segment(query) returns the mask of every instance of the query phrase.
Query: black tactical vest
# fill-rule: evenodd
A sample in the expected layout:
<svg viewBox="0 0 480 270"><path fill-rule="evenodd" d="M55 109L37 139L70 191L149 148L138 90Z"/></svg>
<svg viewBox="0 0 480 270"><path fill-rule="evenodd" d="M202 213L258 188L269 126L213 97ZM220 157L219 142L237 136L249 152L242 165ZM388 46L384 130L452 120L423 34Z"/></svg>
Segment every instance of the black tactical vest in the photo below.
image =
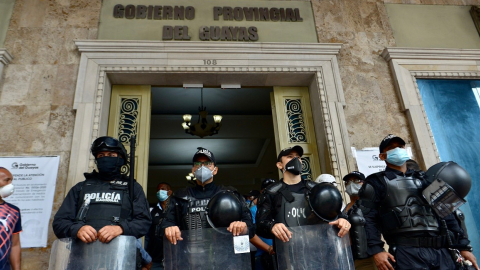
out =
<svg viewBox="0 0 480 270"><path fill-rule="evenodd" d="M187 202L187 211L186 215L182 217L182 221L186 229L190 230L194 230L204 228L210 228L207 221L206 216L206 208L210 199L211 198L198 199L194 197L190 188L181 191L175 196Z"/></svg>
<svg viewBox="0 0 480 270"><path fill-rule="evenodd" d="M301 193L302 194L296 193L291 193L294 198L293 202L288 202L284 196L282 196L282 205L280 209L279 209L275 218L276 221L284 223L288 227L293 227L298 226L307 225L307 219L311 213L311 209L308 204L305 194Z"/></svg>
<svg viewBox="0 0 480 270"><path fill-rule="evenodd" d="M439 225L437 220L433 213L431 208L422 196L422 184L421 180L408 176L401 176L397 175L396 178L390 180L385 176L377 175L384 183L386 187L386 195L384 199L380 204L379 211L384 234L387 239L390 235L394 235L406 232L439 232Z"/></svg>
<svg viewBox="0 0 480 270"><path fill-rule="evenodd" d="M124 181L105 181L94 179L87 179L84 183L79 198L77 213L82 212L81 209L84 202L89 198L90 202L88 209L83 215L82 217L77 216L77 219L83 220L86 224L91 226L97 231L107 225L117 225L122 221L128 218L131 213L131 205L130 197L128 193L128 182Z"/></svg>

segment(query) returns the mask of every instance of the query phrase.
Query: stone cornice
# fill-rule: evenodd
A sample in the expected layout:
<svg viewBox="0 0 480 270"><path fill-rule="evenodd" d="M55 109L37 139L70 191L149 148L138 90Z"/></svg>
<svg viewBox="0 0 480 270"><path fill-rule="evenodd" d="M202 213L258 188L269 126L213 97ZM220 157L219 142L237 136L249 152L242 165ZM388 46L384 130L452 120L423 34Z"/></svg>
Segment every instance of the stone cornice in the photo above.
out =
<svg viewBox="0 0 480 270"><path fill-rule="evenodd" d="M221 53L251 53L255 54L262 53L302 54L323 55L337 55L343 44L328 43L330 44L310 43L244 43L222 42L178 42L174 41L170 42L152 41L134 41L124 40L120 41L106 40L74 40L75 44L80 52L124 52L159 53L198 52Z"/></svg>
<svg viewBox="0 0 480 270"><path fill-rule="evenodd" d="M480 49L460 49L438 48L415 48L393 47L388 47L383 50L381 56L388 62L394 59L400 59L433 60L480 60Z"/></svg>
<svg viewBox="0 0 480 270"><path fill-rule="evenodd" d="M4 64L2 65L7 65L13 60L13 56L4 48L0 48L0 63Z"/></svg>

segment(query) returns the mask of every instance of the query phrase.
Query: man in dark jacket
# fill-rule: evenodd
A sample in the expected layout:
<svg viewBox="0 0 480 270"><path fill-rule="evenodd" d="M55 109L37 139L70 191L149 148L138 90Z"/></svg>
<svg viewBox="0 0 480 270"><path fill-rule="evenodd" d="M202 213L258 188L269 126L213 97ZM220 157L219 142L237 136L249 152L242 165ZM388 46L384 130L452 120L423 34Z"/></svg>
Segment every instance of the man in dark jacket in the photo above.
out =
<svg viewBox="0 0 480 270"><path fill-rule="evenodd" d="M378 269L423 269L452 270L457 269L448 248L448 241L446 233L442 233L442 220L436 216L432 208L422 196L422 192L427 184L421 173L408 169L406 163L409 157L405 148L405 141L397 136L390 134L382 140L379 147L380 153L379 157L387 163L385 171L369 175L359 193L360 199L357 203L365 219L366 249L366 254L373 257ZM453 215L452 214L443 219L448 229L455 237L462 255L473 263L475 268L478 269L478 265L469 245L469 241ZM381 239L381 233L389 246L389 253L383 250L384 243Z"/></svg>
<svg viewBox="0 0 480 270"><path fill-rule="evenodd" d="M55 217L52 225L55 235L59 238L77 238L86 243L90 243L98 240L107 243L119 235L129 235L137 238L141 237L147 233L151 223L151 218L148 204L141 186L135 181L133 195L128 192L128 179L121 174L121 168L126 162L126 151L122 144L115 138L105 136L97 139L93 142L91 150L96 162L99 172L85 173L86 180L77 184L70 189Z"/></svg>
<svg viewBox="0 0 480 270"><path fill-rule="evenodd" d="M157 187L157 195L158 203L152 208L151 214L153 221L149 231L147 235L148 237L148 241L146 251L151 255L153 259L152 270L160 270L164 269L163 266L164 253L163 250L163 242L164 230L161 226L164 219L165 219L166 213L170 205L170 198L173 192L169 184L165 183L160 183Z"/></svg>
<svg viewBox="0 0 480 270"><path fill-rule="evenodd" d="M306 193L317 184L312 181L306 181L301 178L302 165L301 158L303 155L303 148L300 146L295 146L291 148L283 149L278 156L276 165L283 173L284 178L280 182L269 185L260 197L257 205L258 209L256 214L257 234L262 237L274 239L277 238L284 242L288 242L292 235L288 227L306 225L310 214L310 208L307 204L306 197ZM350 228L350 224L341 214L340 218L329 223L336 226L340 229L338 236L342 237L347 234Z"/></svg>
<svg viewBox="0 0 480 270"><path fill-rule="evenodd" d="M218 173L218 168L213 153L206 149L199 147L193 158L193 162L192 173L194 173L196 180L196 186L179 190L173 195L170 202L171 206L168 210L165 219L161 225L165 230L165 235L172 244L176 244L178 240L183 240L180 230L193 230L210 227L207 222L205 209L210 199L217 193L222 190L234 190L239 200L245 202L242 196L231 187L216 186L213 180L214 176ZM250 238L254 237L254 233L252 218L249 210L244 203L242 204L242 216L241 220L232 222L227 229L235 236L245 234L248 230Z"/></svg>

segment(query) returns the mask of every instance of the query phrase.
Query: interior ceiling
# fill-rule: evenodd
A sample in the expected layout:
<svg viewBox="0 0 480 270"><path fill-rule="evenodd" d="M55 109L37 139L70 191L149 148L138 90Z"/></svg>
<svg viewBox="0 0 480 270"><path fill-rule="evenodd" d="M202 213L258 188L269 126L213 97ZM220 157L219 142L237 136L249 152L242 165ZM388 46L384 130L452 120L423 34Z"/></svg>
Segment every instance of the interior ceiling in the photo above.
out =
<svg viewBox="0 0 480 270"><path fill-rule="evenodd" d="M152 87L152 109L149 157L149 176L147 196L151 203L156 203L156 186L161 182L168 182L174 190L191 185L185 177L192 170L192 158L198 146L211 150L215 156L219 170L214 178L215 184L233 186L244 194L253 189L259 189L261 181L266 178L278 179L278 173L275 165L276 153L270 97L271 88L247 88L235 89L203 88L203 104L209 113L208 122L213 123L213 114L219 114L223 116L221 129L217 135L201 138L185 133L181 125L183 121L182 115L187 113L192 115L192 122L196 122L198 118L198 108L201 102L201 88Z"/></svg>

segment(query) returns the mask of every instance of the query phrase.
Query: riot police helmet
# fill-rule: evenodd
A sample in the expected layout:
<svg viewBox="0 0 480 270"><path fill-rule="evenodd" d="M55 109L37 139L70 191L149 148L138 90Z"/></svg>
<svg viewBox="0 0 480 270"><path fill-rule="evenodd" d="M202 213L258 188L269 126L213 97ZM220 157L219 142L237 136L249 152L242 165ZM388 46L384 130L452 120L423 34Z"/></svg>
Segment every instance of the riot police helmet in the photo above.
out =
<svg viewBox="0 0 480 270"><path fill-rule="evenodd" d="M308 204L309 202L310 207L317 217L325 221L330 222L336 220L341 212L342 204L342 197L338 189L334 186L329 183L321 183L314 186L311 190L307 196Z"/></svg>
<svg viewBox="0 0 480 270"><path fill-rule="evenodd" d="M233 191L227 190L222 190L214 195L210 200L207 206L206 210L207 220L209 224L212 228L229 227L230 224L235 221L240 221L242 217L242 203L239 198L235 195Z"/></svg>
<svg viewBox="0 0 480 270"><path fill-rule="evenodd" d="M460 198L465 198L470 191L472 182L471 177L467 171L463 167L452 161L447 162L441 162L434 165L427 170L426 175L426 180L431 183L437 180L441 180L449 185L455 192Z"/></svg>
<svg viewBox="0 0 480 270"><path fill-rule="evenodd" d="M125 148L121 142L117 139L109 136L103 136L98 138L92 143L91 150L92 153L95 158L99 152L109 151L110 152L115 152L119 154L123 159L124 160L124 164L126 164L127 160L127 152Z"/></svg>

